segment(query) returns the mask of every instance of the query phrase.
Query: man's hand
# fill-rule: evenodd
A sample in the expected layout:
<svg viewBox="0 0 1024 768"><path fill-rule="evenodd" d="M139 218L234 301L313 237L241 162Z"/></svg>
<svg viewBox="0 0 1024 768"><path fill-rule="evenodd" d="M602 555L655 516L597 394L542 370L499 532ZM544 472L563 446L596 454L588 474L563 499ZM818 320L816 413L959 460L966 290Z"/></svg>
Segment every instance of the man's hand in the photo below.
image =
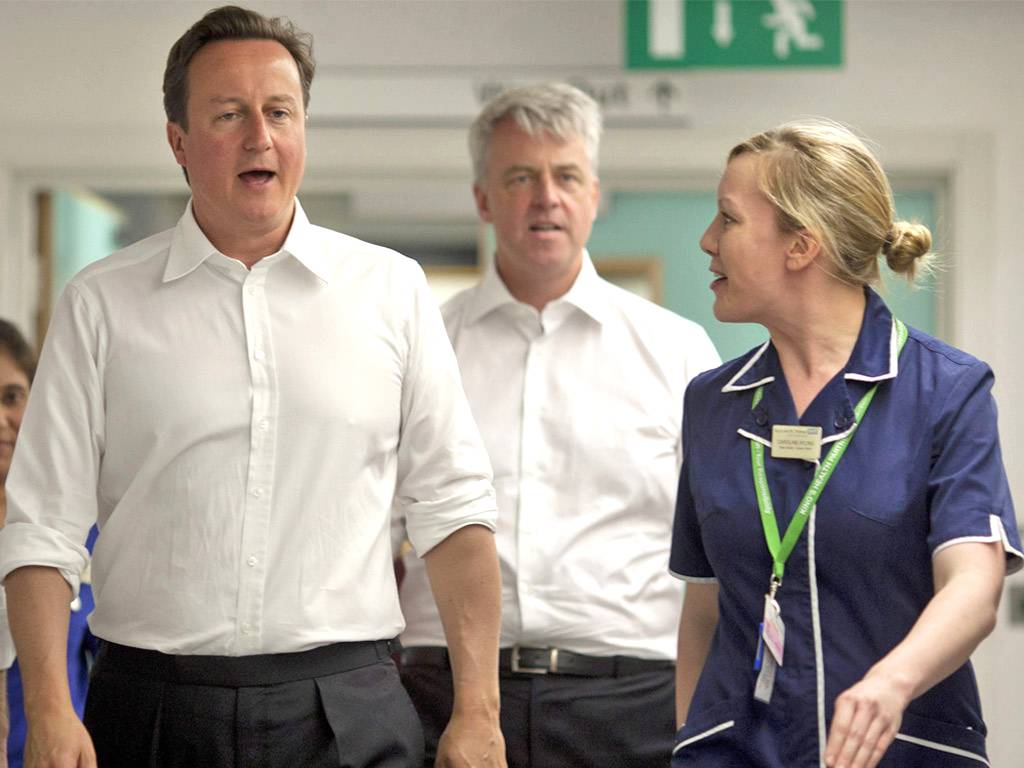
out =
<svg viewBox="0 0 1024 768"><path fill-rule="evenodd" d="M59 712L37 717L29 721L25 750L25 768L96 768L97 762L93 746L87 731L73 709L67 708Z"/></svg>
<svg viewBox="0 0 1024 768"><path fill-rule="evenodd" d="M470 716L454 713L439 742L435 768L506 768L505 745L496 714L492 717L484 715Z"/></svg>

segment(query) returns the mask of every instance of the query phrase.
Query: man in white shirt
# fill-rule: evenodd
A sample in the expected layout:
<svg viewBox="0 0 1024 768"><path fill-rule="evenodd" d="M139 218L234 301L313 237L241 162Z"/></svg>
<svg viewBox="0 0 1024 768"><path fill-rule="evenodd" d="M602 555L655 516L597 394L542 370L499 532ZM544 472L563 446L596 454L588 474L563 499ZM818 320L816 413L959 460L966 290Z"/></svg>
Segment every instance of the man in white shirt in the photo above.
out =
<svg viewBox="0 0 1024 768"><path fill-rule="evenodd" d="M689 379L720 361L702 328L600 279L585 248L598 207L597 155L601 121L595 101L569 85L551 84L511 90L485 108L470 131L479 216L493 225L497 244L494 265L477 286L456 296L442 308L471 405L491 457L499 508L497 541L502 572L501 721L512 768L667 766L674 733L673 668L682 589L666 570L679 463L683 391ZM407 624L402 677L425 724L428 766L453 700L441 621L430 601L427 574L415 559L407 556L401 594Z"/></svg>
<svg viewBox="0 0 1024 768"><path fill-rule="evenodd" d="M441 749L441 766L503 766L496 668L500 586L493 532L495 509L488 462L459 383L456 361L418 265L398 254L310 224L295 196L304 171L306 110L314 66L308 37L287 23L232 6L211 11L174 44L164 80L168 141L192 188L192 201L178 225L91 265L69 283L52 320L7 487L10 516L0 538L0 577L6 578L11 624L24 676L29 732L27 763L33 766L256 766L341 765L405 768L421 761L422 735L391 658L391 640L402 628L388 529L392 503L404 512L444 616L459 699ZM104 642L92 678L84 728L70 707L64 658L69 604L86 562L85 534L97 518L101 530L91 568L97 606L90 625Z"/></svg>

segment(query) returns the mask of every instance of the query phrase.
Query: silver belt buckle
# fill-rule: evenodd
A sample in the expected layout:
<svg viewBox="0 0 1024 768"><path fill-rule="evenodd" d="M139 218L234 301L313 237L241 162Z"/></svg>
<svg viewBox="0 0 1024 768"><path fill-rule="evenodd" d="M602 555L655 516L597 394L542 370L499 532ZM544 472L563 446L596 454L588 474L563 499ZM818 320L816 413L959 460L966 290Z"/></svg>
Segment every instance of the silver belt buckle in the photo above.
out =
<svg viewBox="0 0 1024 768"><path fill-rule="evenodd" d="M549 648L549 663L548 667L527 667L520 664L520 646L512 646L511 653L510 665L512 673L519 673L543 675L549 672L558 673L558 648Z"/></svg>

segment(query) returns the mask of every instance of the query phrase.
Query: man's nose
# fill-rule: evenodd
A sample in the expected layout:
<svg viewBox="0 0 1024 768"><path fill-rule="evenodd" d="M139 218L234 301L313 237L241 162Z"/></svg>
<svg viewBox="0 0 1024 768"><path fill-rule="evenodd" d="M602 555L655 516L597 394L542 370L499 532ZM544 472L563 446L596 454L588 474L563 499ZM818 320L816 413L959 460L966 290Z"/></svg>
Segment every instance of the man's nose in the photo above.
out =
<svg viewBox="0 0 1024 768"><path fill-rule="evenodd" d="M558 190L553 177L547 174L541 174L538 178L534 189L533 204L543 207L550 207L558 203Z"/></svg>
<svg viewBox="0 0 1024 768"><path fill-rule="evenodd" d="M249 150L258 151L263 151L270 148L272 141L267 121L262 114L256 114L250 119L247 129L245 148Z"/></svg>

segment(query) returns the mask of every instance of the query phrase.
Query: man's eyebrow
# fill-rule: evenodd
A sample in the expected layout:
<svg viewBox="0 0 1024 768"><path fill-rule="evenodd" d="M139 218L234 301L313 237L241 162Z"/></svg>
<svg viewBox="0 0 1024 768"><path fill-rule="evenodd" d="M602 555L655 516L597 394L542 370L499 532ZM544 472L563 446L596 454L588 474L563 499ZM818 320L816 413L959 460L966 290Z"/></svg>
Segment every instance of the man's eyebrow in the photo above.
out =
<svg viewBox="0 0 1024 768"><path fill-rule="evenodd" d="M237 96L214 96L209 99L209 103L221 105L224 104L239 104L244 103L245 99ZM296 104L297 100L291 94L281 94L267 97L266 101L274 103L285 103Z"/></svg>

